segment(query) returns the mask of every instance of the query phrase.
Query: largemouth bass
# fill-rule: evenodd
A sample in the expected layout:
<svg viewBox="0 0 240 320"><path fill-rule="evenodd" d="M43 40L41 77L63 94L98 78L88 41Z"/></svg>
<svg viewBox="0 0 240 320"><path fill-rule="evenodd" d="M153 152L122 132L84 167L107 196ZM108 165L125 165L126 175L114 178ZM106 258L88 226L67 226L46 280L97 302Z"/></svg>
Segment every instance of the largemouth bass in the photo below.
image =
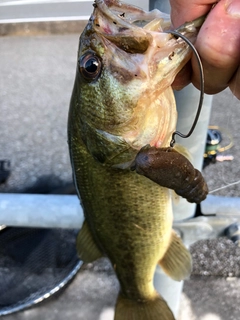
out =
<svg viewBox="0 0 240 320"><path fill-rule="evenodd" d="M163 31L170 28L169 16L156 10L147 12L119 1L107 0L95 0L94 10L85 29L80 38L76 76L70 105L68 129L68 137L71 161L77 190L84 211L85 221L77 237L77 248L80 258L85 262L91 262L105 255L110 259L120 283L120 291L116 305L115 320L173 320L174 316L164 300L155 290L153 284L153 276L157 263L171 277L176 280L181 280L189 276L191 269L191 257L181 240L172 229L172 210L170 189L172 184L162 184L161 176L155 181L142 175L143 167L141 161L136 164L135 160L141 149L147 145L158 150L168 147L176 126L177 116L175 101L171 85L176 75L191 57L191 51L185 42ZM178 30L193 42L203 21L201 19L183 25ZM171 169L164 179L171 180ZM171 161L166 166L171 168Z"/></svg>

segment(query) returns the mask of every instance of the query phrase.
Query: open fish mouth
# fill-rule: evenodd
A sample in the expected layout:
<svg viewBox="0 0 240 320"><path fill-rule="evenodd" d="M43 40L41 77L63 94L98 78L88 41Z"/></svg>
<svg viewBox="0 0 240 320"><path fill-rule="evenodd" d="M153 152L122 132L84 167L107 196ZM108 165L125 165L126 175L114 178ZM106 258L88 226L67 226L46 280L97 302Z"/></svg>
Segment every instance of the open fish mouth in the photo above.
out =
<svg viewBox="0 0 240 320"><path fill-rule="evenodd" d="M136 7L116 1L112 1L96 0L94 4L95 9L90 19L93 23L93 26L96 32L101 34L106 39L107 39L126 52L131 53L144 53L148 48L153 39L152 34L148 31L154 31L161 32L165 29L170 27L170 19L168 15L157 10L147 12ZM165 40L170 38L170 36L166 34L163 38Z"/></svg>
<svg viewBox="0 0 240 320"><path fill-rule="evenodd" d="M135 6L116 0L95 0L93 5L95 9L90 19L93 23L93 27L97 33L101 33L106 38L115 43L118 47L122 47L126 52L135 53L142 53L146 51L153 37L155 41L157 41L159 45L163 42L172 38L171 34L165 34L164 31L169 30L171 27L170 15L167 14L155 9L151 11L145 11ZM201 18L191 22L187 23L179 27L178 31L194 42L195 39L198 32L198 27L200 27L203 22Z"/></svg>
<svg viewBox="0 0 240 320"><path fill-rule="evenodd" d="M142 64L140 75L148 80L156 76L156 71L158 78L167 76L169 80L167 85L173 81L176 75L191 57L191 50L186 42L180 38L176 39L172 34L164 31L171 30L171 23L169 15L156 9L148 12L136 7L119 1L109 0L95 0L93 13L90 18L87 28L97 36L105 49L104 53L110 60L113 55L119 55L119 65L121 66L121 60L127 63L132 60L135 65ZM190 23L182 26L177 30L192 42L194 42L198 32L198 24ZM173 75L170 80L169 74ZM127 69L131 69L126 65Z"/></svg>

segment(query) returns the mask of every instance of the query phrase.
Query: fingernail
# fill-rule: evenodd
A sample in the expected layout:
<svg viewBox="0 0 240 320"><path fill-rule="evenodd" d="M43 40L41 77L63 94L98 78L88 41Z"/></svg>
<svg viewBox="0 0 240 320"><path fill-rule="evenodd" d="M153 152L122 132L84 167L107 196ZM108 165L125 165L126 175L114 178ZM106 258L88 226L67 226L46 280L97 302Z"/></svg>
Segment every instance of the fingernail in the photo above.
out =
<svg viewBox="0 0 240 320"><path fill-rule="evenodd" d="M227 0L225 3L225 5L227 13L233 17L240 18L240 1L238 0Z"/></svg>

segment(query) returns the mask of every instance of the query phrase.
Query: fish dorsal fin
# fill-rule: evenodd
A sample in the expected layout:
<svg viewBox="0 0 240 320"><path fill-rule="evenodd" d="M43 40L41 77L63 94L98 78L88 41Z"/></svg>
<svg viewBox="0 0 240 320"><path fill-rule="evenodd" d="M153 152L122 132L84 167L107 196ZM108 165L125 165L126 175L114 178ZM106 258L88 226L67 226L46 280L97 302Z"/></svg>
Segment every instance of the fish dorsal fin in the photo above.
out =
<svg viewBox="0 0 240 320"><path fill-rule="evenodd" d="M100 250L97 246L93 238L88 225L86 221L84 221L83 225L77 236L76 246L77 248L77 252L81 260L82 260L87 263L93 262L94 261L103 256L103 255Z"/></svg>
<svg viewBox="0 0 240 320"><path fill-rule="evenodd" d="M171 242L169 247L163 258L159 261L159 264L165 273L171 277L173 279L177 281L180 281L190 276L190 275L192 268L192 261L191 256L189 252L182 242L182 240L177 235L174 231L172 231Z"/></svg>

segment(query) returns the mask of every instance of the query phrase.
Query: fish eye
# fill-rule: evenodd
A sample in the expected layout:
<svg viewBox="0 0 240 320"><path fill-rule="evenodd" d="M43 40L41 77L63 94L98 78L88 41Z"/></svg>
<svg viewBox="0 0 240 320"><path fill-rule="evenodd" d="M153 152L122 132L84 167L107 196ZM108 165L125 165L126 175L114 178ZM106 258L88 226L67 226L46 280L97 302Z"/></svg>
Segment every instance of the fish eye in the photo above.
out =
<svg viewBox="0 0 240 320"><path fill-rule="evenodd" d="M79 60L79 65L80 71L82 75L87 81L96 80L99 76L101 72L101 61L99 57L97 56L92 52L88 52L81 56Z"/></svg>

